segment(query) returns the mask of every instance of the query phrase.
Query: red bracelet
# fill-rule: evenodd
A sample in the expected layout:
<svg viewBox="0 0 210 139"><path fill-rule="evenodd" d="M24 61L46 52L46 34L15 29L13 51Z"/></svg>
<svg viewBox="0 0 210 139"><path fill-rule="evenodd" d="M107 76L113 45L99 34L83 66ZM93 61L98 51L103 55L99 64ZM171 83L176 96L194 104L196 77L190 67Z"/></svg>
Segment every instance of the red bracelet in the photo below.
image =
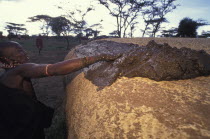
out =
<svg viewBox="0 0 210 139"><path fill-rule="evenodd" d="M52 64L47 64L45 70L46 75L49 76L51 75L48 73L48 66Z"/></svg>

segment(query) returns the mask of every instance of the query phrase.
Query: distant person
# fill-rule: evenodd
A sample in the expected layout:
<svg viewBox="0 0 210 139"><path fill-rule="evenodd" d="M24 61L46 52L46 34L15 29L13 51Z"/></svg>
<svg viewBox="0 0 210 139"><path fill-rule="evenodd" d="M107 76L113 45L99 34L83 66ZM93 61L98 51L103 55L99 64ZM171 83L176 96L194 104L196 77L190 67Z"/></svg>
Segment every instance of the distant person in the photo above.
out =
<svg viewBox="0 0 210 139"><path fill-rule="evenodd" d="M17 35L17 37L20 41L21 39L21 35Z"/></svg>
<svg viewBox="0 0 210 139"><path fill-rule="evenodd" d="M7 36L8 40L11 40L12 38L12 34L9 33Z"/></svg>
<svg viewBox="0 0 210 139"><path fill-rule="evenodd" d="M0 39L3 39L3 32L0 31Z"/></svg>
<svg viewBox="0 0 210 139"><path fill-rule="evenodd" d="M6 42L0 42L0 68L4 68L5 72L0 76L0 139L45 139L44 129L50 126L52 121L53 113L53 109L45 105L37 100L31 80L33 78L41 78L51 76L55 76L68 74L81 69L89 65L99 61L113 61L120 56L108 55L104 54L100 55L74 59L67 60L63 61L53 64L41 64L29 63L29 59L26 52L19 43L11 41Z"/></svg>
<svg viewBox="0 0 210 139"><path fill-rule="evenodd" d="M41 35L39 35L36 39L36 47L38 48L39 54L40 54L43 47L43 39Z"/></svg>

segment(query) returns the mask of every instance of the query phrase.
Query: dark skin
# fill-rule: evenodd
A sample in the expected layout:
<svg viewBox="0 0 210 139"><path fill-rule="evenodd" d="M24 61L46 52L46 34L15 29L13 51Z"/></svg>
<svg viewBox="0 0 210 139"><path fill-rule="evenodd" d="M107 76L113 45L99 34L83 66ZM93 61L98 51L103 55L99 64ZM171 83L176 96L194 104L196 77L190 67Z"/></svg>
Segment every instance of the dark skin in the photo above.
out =
<svg viewBox="0 0 210 139"><path fill-rule="evenodd" d="M42 64L28 63L28 57L26 52L25 52L20 44L17 43L5 49L6 54L4 54L4 58L0 58L0 62L5 61L2 63L8 63L2 65L2 68L6 69L6 72L0 78L0 83L1 83L10 88L14 88L23 90L26 93L30 96L34 98L36 97L34 91L30 78L40 78L49 76L55 76L68 74L72 72L76 71L85 67L99 61L110 61L114 60L120 56L118 56L108 55L104 54L96 56L92 56L90 57L73 59L60 62L53 64L47 65L49 64ZM48 75L46 73L46 66L48 65L47 71Z"/></svg>

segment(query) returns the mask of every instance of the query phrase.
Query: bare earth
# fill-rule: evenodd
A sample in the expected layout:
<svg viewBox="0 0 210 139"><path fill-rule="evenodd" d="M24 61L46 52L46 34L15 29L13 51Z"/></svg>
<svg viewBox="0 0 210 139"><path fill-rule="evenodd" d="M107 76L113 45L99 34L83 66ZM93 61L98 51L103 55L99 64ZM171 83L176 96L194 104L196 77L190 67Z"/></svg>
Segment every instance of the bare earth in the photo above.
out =
<svg viewBox="0 0 210 139"><path fill-rule="evenodd" d="M46 139L65 139L66 137L66 132L65 115L63 102L65 94L64 86L63 81L63 76L56 76L52 77L49 77L36 79L32 79L32 81L38 100L42 102L48 106L55 108L55 111L53 121L51 127L45 130L46 135ZM44 63L42 64L49 63L54 63L65 60L64 59L64 58L68 52L69 51L64 49L62 50L51 50L43 51L39 56L38 53L30 52L29 53L31 60L31 62L38 63Z"/></svg>

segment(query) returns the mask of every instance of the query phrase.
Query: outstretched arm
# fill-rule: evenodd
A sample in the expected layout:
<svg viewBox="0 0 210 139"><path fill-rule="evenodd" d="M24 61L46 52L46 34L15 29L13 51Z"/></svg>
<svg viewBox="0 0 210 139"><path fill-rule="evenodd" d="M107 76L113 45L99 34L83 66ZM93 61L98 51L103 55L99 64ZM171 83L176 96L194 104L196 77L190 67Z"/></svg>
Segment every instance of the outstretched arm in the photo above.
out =
<svg viewBox="0 0 210 139"><path fill-rule="evenodd" d="M53 64L36 64L30 63L21 65L18 67L17 68L18 74L23 77L33 78L37 78L49 76L63 75L76 71L94 63L100 61L109 61L114 60L119 57L119 55L117 56L102 54L103 55L87 57L75 59L68 60L60 62Z"/></svg>

